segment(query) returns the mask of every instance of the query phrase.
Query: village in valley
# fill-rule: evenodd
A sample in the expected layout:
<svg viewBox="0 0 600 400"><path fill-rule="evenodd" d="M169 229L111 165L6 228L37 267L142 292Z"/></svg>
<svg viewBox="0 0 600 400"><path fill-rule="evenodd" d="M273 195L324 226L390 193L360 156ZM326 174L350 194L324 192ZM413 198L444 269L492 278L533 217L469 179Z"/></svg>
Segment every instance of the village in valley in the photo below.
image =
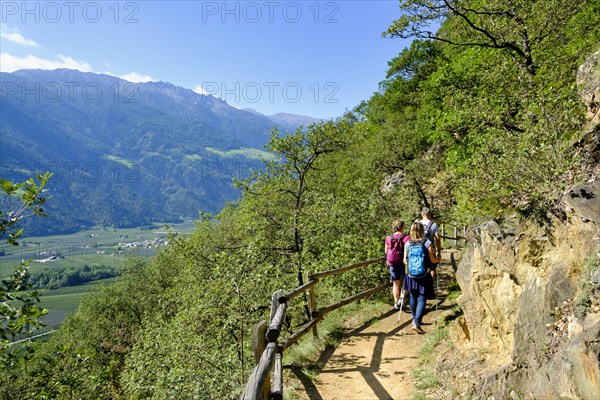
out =
<svg viewBox="0 0 600 400"><path fill-rule="evenodd" d="M169 234L180 234L188 232L194 227L192 223L175 224L169 229L155 225L151 227L123 229L114 229L101 227L68 235L30 237L25 239L16 247L3 246L0 250L0 262L17 262L21 260L29 260L35 263L57 263L82 262L89 263L99 262L103 259L114 258L115 262L129 255L134 254L145 256L155 255L160 249L169 245Z"/></svg>

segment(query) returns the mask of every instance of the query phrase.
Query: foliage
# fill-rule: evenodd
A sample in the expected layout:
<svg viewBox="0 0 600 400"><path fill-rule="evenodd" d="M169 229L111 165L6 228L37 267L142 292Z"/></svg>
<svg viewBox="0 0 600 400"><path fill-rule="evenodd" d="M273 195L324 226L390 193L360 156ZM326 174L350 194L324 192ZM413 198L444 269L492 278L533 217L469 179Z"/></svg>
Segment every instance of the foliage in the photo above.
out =
<svg viewBox="0 0 600 400"><path fill-rule="evenodd" d="M145 260L132 258L126 263L124 275L117 278L116 282L84 297L77 312L68 316L63 324L47 343L42 343L36 353L36 357L31 360L26 371L16 379L15 385L26 383L27 390L26 395L17 398L68 398L75 393L77 398L111 398L121 391L121 372L124 367L126 357L134 343L138 340L140 328L146 318L150 318L161 312L161 302L164 297L163 292L172 286L175 272L168 270L160 271L151 265L145 265Z"/></svg>
<svg viewBox="0 0 600 400"><path fill-rule="evenodd" d="M9 397L20 392L18 385L13 385L14 374L27 366L27 362L32 353L29 343L10 345L8 340L23 334L28 335L44 325L40 322L40 318L48 312L36 306L40 300L38 291L30 291L28 264L22 261L20 266L16 267L12 274L0 283L0 369L4 370L0 381L0 390L4 395ZM37 183L33 178L23 182L16 183L0 178L0 187L9 210L0 210L0 240L4 240L11 245L18 245L17 239L22 235L23 231L18 225L21 220L31 215L45 216L42 206L47 199L42 196L46 183L52 174L46 171L45 175L36 175ZM12 204L15 197L17 198L17 205Z"/></svg>
<svg viewBox="0 0 600 400"><path fill-rule="evenodd" d="M403 92L412 97L411 102L396 103L406 115L401 121L410 127L395 128L396 135L405 137L407 132L428 138L437 155L431 162L430 176L423 185L426 192L437 192L438 197L451 197L445 202L439 202L438 215L467 220L497 216L509 208L528 214L543 215L551 209L566 172L576 161L570 147L583 123L583 108L576 91L574 73L586 55L592 52L600 39L599 3L592 1L574 3L565 0L522 2L443 0L437 1L401 0L402 16L383 34L390 37L411 37L430 42L415 41L391 66L383 94L374 96L365 116L385 114L381 129L387 129L387 115L397 115L397 111L389 109L389 101L401 98ZM397 164L413 160L401 152L395 159ZM411 85L412 77L423 69L430 75L422 76ZM417 154L416 161L421 164L423 157Z"/></svg>
<svg viewBox="0 0 600 400"><path fill-rule="evenodd" d="M45 186L52 175L49 171L43 175L37 174L35 179L31 178L25 181L17 183L1 178L0 179L0 186L2 190L2 194L6 195L5 201L9 211L0 210L0 240L6 240L8 244L18 245L17 239L23 234L23 228L17 228L22 219L30 215L45 216L43 206L47 199L42 196ZM13 199L16 195L18 199L19 205L13 205Z"/></svg>
<svg viewBox="0 0 600 400"><path fill-rule="evenodd" d="M41 309L35 305L40 301L38 291L28 291L29 287L28 280L29 274L26 263L22 262L20 266L16 268L8 279L3 280L0 289L0 338L4 340L12 338L24 332L28 333L44 326L38 319L46 314L47 310ZM7 342L3 342L3 348L6 346Z"/></svg>
<svg viewBox="0 0 600 400"><path fill-rule="evenodd" d="M5 341L9 335L13 337L26 331L32 331L41 326L39 319L46 312L35 305L39 302L39 293L35 291L26 291L29 287L28 277L29 279L28 265L23 261L9 278L2 280L0 287L0 338ZM8 211L0 210L0 240L5 240L12 245L18 245L17 239L22 235L23 229L18 226L19 222L30 215L44 216L44 211L42 207L46 200L42 195L46 184L52 174L47 172L43 175L37 175L38 184L33 178L23 182L16 183L0 178L0 184L3 194L7 196ZM13 205L13 197L18 197L18 205ZM2 341L2 351L7 343Z"/></svg>
<svg viewBox="0 0 600 400"><path fill-rule="evenodd" d="M567 0L535 1L506 1L489 0L484 2L459 0L402 0L401 7L402 16L393 22L385 34L394 37L408 38L413 37L439 41L453 45L498 50L505 52L529 73L535 74L538 69L536 52L553 41L553 33L565 31L572 17L594 2L589 0L575 3ZM430 27L443 22L448 30L442 29L436 33Z"/></svg>
<svg viewBox="0 0 600 400"><path fill-rule="evenodd" d="M346 137L349 131L347 122L342 121L338 124L331 122L311 125L306 133L301 127L293 133L280 134L277 129L273 130L267 149L275 154L275 159L267 162L265 171L257 174L251 188L247 186L250 181L245 182L247 201L257 206L257 201L262 203L258 211L268 216L269 230L276 235L271 243L279 246L279 251L289 257L292 265L296 266L298 273L298 280L301 285L305 252L305 228L307 218L306 209L310 207L314 199L321 197L318 191L315 177L320 171L321 159L328 154L341 150L346 144ZM266 195L270 201L265 204L263 200Z"/></svg>
<svg viewBox="0 0 600 400"><path fill-rule="evenodd" d="M75 286L98 280L115 277L119 274L119 267L108 265L84 265L80 266L67 268L53 268L32 272L29 280L32 288L37 289L56 289L62 287Z"/></svg>

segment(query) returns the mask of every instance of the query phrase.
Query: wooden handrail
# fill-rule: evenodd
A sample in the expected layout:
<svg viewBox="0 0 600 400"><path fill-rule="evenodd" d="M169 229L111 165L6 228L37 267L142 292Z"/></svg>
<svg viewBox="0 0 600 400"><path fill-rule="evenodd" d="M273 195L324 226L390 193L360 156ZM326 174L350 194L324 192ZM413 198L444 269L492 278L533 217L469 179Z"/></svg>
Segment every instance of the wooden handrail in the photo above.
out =
<svg viewBox="0 0 600 400"><path fill-rule="evenodd" d="M290 347L294 344L321 320L323 316L316 316L303 326L297 331L291 335L282 343L281 347L285 350Z"/></svg>
<svg viewBox="0 0 600 400"><path fill-rule="evenodd" d="M292 290L279 298L279 302L286 302L305 292L318 283L318 279L314 279L316 280L311 280L307 283ZM309 274L309 278L310 280L310 276Z"/></svg>
<svg viewBox="0 0 600 400"><path fill-rule="evenodd" d="M313 274L308 276L309 280L317 280L328 276L335 275L346 272L361 267L373 264L385 260L385 257L378 258L343 267L336 269L321 272Z"/></svg>
<svg viewBox="0 0 600 400"><path fill-rule="evenodd" d="M283 381L281 375L282 371L281 360L283 351L293 345L303 336L312 329L316 334L316 327L326 314L334 310L370 295L391 285L389 282L385 284L369 289L331 305L316 310L314 295L314 287L322 278L347 272L355 269L384 261L384 257L378 258L339 268L314 274L308 274L309 282L282 295L280 290L275 292L272 297L271 321L267 329L264 321L256 325L254 335L263 335L262 343L265 338L269 342L265 347L255 348L255 353L263 351L248 381L239 400L267 400L268 398L281 399L283 391ZM292 334L282 343L278 344L279 337L289 301L306 291L310 291L311 299L311 313L310 320L297 331ZM271 387L270 372L273 368L273 386ZM258 347L261 340L255 337L254 342Z"/></svg>
<svg viewBox="0 0 600 400"><path fill-rule="evenodd" d="M274 362L277 349L277 343L273 342L268 344L266 348L263 352L259 362L255 367L249 378L244 391L239 399L243 400L255 400L264 398L262 391L265 383L269 377L272 366Z"/></svg>
<svg viewBox="0 0 600 400"><path fill-rule="evenodd" d="M441 225L440 239L443 240L452 240L454 246L457 246L459 240L463 240L466 241L466 227L462 227L463 234L462 236L458 234L458 227L455 223L451 227L453 231L453 236L449 236L445 234L446 228L446 226L443 222Z"/></svg>
<svg viewBox="0 0 600 400"><path fill-rule="evenodd" d="M462 236L458 235L456 236L452 236L440 235L440 238L444 239L453 240L466 240L466 238Z"/></svg>

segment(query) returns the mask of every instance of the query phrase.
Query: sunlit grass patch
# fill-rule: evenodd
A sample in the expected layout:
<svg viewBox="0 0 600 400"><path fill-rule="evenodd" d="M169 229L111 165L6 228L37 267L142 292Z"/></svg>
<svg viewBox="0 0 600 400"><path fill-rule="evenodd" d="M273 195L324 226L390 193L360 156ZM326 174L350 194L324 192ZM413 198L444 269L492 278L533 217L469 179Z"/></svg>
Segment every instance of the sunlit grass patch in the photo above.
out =
<svg viewBox="0 0 600 400"><path fill-rule="evenodd" d="M417 380L416 387L417 389L422 390L431 388L436 387L440 384L440 379L437 374L433 370L425 368L418 368L413 373L414 378Z"/></svg>

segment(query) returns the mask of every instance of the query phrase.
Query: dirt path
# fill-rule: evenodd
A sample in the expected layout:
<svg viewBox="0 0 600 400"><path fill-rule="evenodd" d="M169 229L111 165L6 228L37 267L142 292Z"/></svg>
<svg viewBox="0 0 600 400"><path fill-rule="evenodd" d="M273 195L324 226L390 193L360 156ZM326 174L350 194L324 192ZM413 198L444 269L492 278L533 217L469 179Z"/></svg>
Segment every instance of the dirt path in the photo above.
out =
<svg viewBox="0 0 600 400"><path fill-rule="evenodd" d="M428 301L426 314L421 327L426 331L426 335L420 335L412 331L410 309L406 306L401 315L400 324L398 324L398 313L390 306L390 310L381 316L380 320L374 324L361 326L350 332L337 348L324 352L319 361L324 366L315 382L309 385L304 384L309 400L385 400L410 398L413 387L411 371L417 364L417 353L429 333L434 330L437 316L448 307L443 301L446 295L446 287L453 278L453 272L449 261L450 253L446 252L440 269L439 286L439 300L437 314L435 308L436 301Z"/></svg>

